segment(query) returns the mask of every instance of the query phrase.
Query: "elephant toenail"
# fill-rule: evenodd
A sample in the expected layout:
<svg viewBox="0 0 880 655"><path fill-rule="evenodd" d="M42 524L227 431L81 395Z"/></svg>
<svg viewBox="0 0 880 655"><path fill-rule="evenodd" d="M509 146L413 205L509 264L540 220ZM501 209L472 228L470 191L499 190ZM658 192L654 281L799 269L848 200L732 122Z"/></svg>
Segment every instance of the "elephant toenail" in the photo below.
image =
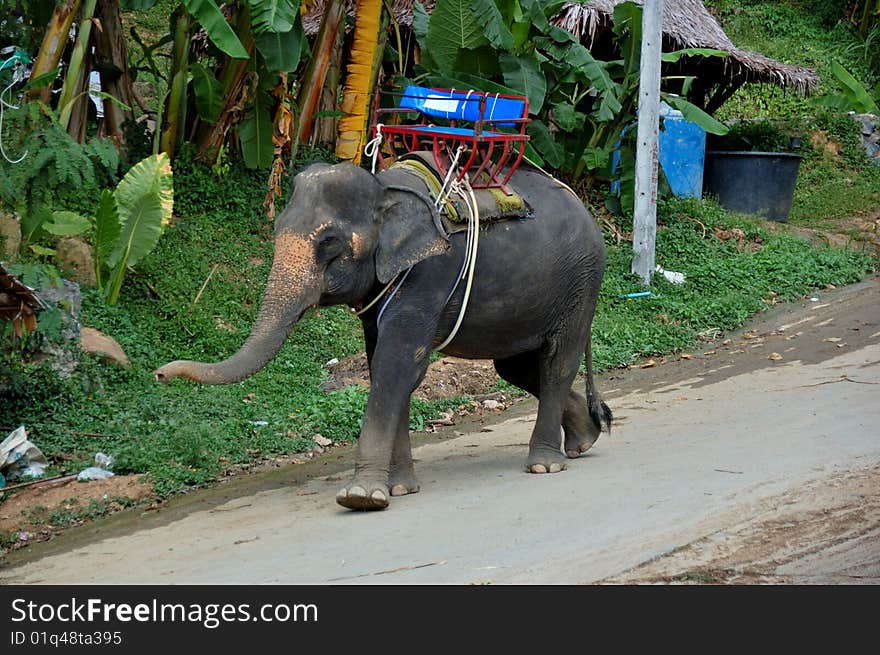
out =
<svg viewBox="0 0 880 655"><path fill-rule="evenodd" d="M404 485L400 484L395 484L391 489L391 495L396 496L407 495L407 489Z"/></svg>
<svg viewBox="0 0 880 655"><path fill-rule="evenodd" d="M562 470L562 466L558 463L554 463L550 465L549 470L550 473L554 473L558 472Z"/></svg>
<svg viewBox="0 0 880 655"><path fill-rule="evenodd" d="M353 486L348 491L348 495L354 497L358 497L365 498L367 494L366 495L366 491L363 487L357 486Z"/></svg>
<svg viewBox="0 0 880 655"><path fill-rule="evenodd" d="M348 493L347 488L343 488L337 493L336 498L339 499L343 499L347 497Z"/></svg>
<svg viewBox="0 0 880 655"><path fill-rule="evenodd" d="M545 473L547 472L547 468L542 464L536 464L531 467L532 472L535 473Z"/></svg>
<svg viewBox="0 0 880 655"><path fill-rule="evenodd" d="M371 498L376 501L382 503L387 502L387 498L383 492L378 489L371 494Z"/></svg>

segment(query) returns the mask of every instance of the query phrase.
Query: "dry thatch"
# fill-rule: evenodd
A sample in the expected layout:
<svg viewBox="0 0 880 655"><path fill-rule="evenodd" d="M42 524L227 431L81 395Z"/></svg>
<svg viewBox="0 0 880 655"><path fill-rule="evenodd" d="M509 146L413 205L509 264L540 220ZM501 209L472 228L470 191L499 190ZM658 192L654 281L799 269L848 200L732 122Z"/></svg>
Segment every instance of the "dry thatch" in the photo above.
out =
<svg viewBox="0 0 880 655"><path fill-rule="evenodd" d="M737 86L743 82L763 82L794 89L803 94L809 94L818 86L819 78L813 70L779 62L760 54L739 49L732 43L716 20L708 11L701 0L666 0L663 24L664 35L678 48L699 47L726 50L730 55L723 59L720 68L713 65L709 66L713 77L721 76L729 87ZM553 22L581 38L589 46L600 27L607 26L612 19L614 6L625 0L587 0L567 3ZM315 0L314 5L304 18L305 31L311 36L317 33L327 0ZM400 25L411 26L414 0L393 0L392 7L395 19ZM431 13L435 0L425 0L422 4ZM354 16L354 1L348 0L348 15ZM643 0L634 0L641 5Z"/></svg>
<svg viewBox="0 0 880 655"><path fill-rule="evenodd" d="M811 69L782 63L760 54L739 49L732 42L715 19L708 11L701 0L666 0L663 19L663 31L666 38L672 41L676 48L691 48L698 47L725 50L730 54L724 60L724 75L741 81L770 83L786 88L792 88L803 94L809 94L819 85L818 75ZM553 22L590 43L600 27L608 25L612 19L614 7L625 0L590 0L586 2L572 2L565 4ZM639 4L643 4L642 0L633 0Z"/></svg>
<svg viewBox="0 0 880 655"><path fill-rule="evenodd" d="M42 303L32 290L20 282L6 271L0 263L0 320L12 321L15 336L21 336L24 331L33 331L37 328L36 314L42 307Z"/></svg>

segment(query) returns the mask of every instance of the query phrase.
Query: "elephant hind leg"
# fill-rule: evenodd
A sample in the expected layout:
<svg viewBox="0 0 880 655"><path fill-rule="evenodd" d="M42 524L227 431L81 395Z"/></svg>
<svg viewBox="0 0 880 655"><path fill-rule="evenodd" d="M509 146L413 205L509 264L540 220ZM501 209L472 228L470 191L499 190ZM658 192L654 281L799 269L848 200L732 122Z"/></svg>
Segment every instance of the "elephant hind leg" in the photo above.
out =
<svg viewBox="0 0 880 655"><path fill-rule="evenodd" d="M588 411L587 403L583 396L570 389L565 402L561 424L564 435L564 451L569 458L576 458L590 449L599 436L599 429L594 426ZM506 381L528 392L540 400L539 375L539 352L531 352L504 359L495 361L495 367L499 375Z"/></svg>
<svg viewBox="0 0 880 655"><path fill-rule="evenodd" d="M581 394L571 390L567 397L562 419L562 427L564 434L564 451L569 458L576 458L585 453L594 445L600 435L599 419L593 416L593 409ZM536 351L506 359L495 361L496 370L503 379L540 399L538 367L538 355ZM610 411L594 391L593 396L597 411L606 410L610 422Z"/></svg>

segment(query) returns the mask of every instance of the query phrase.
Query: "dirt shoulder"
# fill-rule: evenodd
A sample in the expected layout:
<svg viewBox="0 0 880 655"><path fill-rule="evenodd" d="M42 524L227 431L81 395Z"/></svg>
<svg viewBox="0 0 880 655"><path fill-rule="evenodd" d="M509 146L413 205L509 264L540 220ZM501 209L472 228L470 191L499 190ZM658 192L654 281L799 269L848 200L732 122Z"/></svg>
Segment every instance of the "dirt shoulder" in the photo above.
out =
<svg viewBox="0 0 880 655"><path fill-rule="evenodd" d="M846 472L813 481L793 491L766 499L729 517L729 526L672 552L619 575L606 578L602 583L623 584L841 584L880 583L880 465Z"/></svg>

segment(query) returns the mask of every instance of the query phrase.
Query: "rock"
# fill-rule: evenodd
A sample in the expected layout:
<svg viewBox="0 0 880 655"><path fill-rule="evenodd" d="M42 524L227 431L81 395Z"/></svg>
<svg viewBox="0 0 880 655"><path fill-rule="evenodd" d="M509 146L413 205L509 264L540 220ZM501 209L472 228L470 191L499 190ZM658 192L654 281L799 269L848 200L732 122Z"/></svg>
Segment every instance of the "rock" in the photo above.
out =
<svg viewBox="0 0 880 655"><path fill-rule="evenodd" d="M21 240L20 220L17 214L13 212L8 213L4 211L0 210L0 258L8 262L14 262L17 258Z"/></svg>
<svg viewBox="0 0 880 655"><path fill-rule="evenodd" d="M880 117L872 114L857 114L851 116L855 121L860 124L862 133L861 137L867 156L875 165L880 165Z"/></svg>
<svg viewBox="0 0 880 655"><path fill-rule="evenodd" d="M319 447L326 447L332 445L333 441L329 439L320 434L316 434L313 436L313 440Z"/></svg>
<svg viewBox="0 0 880 655"><path fill-rule="evenodd" d="M93 247L84 241L74 237L60 239L56 248L61 269L74 281L82 285L95 286L96 282L94 267Z"/></svg>
<svg viewBox="0 0 880 655"><path fill-rule="evenodd" d="M123 366L129 366L129 361L125 353L116 340L108 336L93 328L83 327L81 330L81 348L83 352L100 356L108 360Z"/></svg>
<svg viewBox="0 0 880 655"><path fill-rule="evenodd" d="M495 410L500 411L504 409L503 404L496 400L489 399L483 401L482 405L484 409L495 411Z"/></svg>
<svg viewBox="0 0 880 655"><path fill-rule="evenodd" d="M51 285L37 289L37 293L44 302L61 312L61 323L60 338L52 341L45 341L40 347L40 351L34 360L49 359L51 368L62 378L68 377L76 369L79 359L79 351L78 344L80 336L80 324L78 320L82 299L79 285L68 280L62 280L62 284L57 287Z"/></svg>

